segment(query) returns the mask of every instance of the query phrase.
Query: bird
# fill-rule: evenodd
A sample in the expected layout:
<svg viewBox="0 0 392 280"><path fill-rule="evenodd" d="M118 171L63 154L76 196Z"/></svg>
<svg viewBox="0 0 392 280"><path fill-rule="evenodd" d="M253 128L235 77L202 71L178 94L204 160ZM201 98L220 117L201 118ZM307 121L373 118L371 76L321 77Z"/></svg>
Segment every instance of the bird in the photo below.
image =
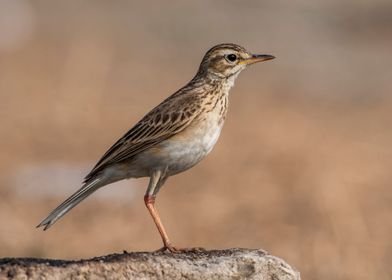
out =
<svg viewBox="0 0 392 280"><path fill-rule="evenodd" d="M124 135L110 147L84 179L81 187L48 215L37 227L44 227L45 231L74 207L100 188L109 184L125 179L145 177L149 177L149 182L144 198L145 204L158 230L163 242L162 250L177 252L182 250L173 246L165 229L155 206L156 197L161 188L169 177L185 171L194 166L209 154L217 141L225 121L228 108L229 92L240 72L249 66L256 63L274 59L274 56L266 54L252 54L243 47L232 43L224 43L216 45L207 51L202 60L195 76L191 81L163 101L149 112Z"/></svg>

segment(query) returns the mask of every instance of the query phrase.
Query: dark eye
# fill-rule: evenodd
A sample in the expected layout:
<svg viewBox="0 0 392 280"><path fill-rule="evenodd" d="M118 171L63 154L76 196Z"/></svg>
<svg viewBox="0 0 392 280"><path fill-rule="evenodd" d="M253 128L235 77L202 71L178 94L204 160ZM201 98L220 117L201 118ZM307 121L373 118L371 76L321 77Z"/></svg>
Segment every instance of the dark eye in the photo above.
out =
<svg viewBox="0 0 392 280"><path fill-rule="evenodd" d="M226 56L227 60L231 62L235 62L237 60L237 56L234 54L230 54Z"/></svg>

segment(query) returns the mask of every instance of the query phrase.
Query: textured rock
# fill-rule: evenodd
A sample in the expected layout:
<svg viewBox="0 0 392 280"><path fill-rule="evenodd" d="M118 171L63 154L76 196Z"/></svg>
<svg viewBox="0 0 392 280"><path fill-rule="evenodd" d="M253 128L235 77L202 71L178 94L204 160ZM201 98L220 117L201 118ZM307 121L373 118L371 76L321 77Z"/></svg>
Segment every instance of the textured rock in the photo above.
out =
<svg viewBox="0 0 392 280"><path fill-rule="evenodd" d="M196 251L171 254L166 252L144 252L116 254L85 260L74 261L16 258L0 259L0 279L253 279L278 280L300 279L299 273L280 258L273 256L262 250L240 249L227 249L229 250Z"/></svg>

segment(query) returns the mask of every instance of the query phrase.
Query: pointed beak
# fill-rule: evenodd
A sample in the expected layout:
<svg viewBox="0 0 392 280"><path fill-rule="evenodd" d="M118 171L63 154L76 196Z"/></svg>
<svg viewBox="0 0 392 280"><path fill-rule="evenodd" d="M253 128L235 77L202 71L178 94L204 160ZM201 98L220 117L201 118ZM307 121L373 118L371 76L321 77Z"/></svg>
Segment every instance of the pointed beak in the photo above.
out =
<svg viewBox="0 0 392 280"><path fill-rule="evenodd" d="M275 56L263 54L262 55L254 54L249 58L240 62L241 64L245 64L248 65L253 64L259 62L270 60L275 58Z"/></svg>

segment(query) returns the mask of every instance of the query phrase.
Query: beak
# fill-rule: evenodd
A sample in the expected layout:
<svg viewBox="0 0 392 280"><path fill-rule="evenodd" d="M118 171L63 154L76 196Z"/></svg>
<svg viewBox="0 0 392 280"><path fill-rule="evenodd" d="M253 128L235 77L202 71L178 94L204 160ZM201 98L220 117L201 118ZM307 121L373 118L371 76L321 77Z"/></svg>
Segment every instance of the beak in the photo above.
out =
<svg viewBox="0 0 392 280"><path fill-rule="evenodd" d="M244 64L248 65L253 64L259 62L270 60L275 58L275 56L263 54L264 55L260 55L254 54L256 55L252 55L251 57L240 62L240 64Z"/></svg>

